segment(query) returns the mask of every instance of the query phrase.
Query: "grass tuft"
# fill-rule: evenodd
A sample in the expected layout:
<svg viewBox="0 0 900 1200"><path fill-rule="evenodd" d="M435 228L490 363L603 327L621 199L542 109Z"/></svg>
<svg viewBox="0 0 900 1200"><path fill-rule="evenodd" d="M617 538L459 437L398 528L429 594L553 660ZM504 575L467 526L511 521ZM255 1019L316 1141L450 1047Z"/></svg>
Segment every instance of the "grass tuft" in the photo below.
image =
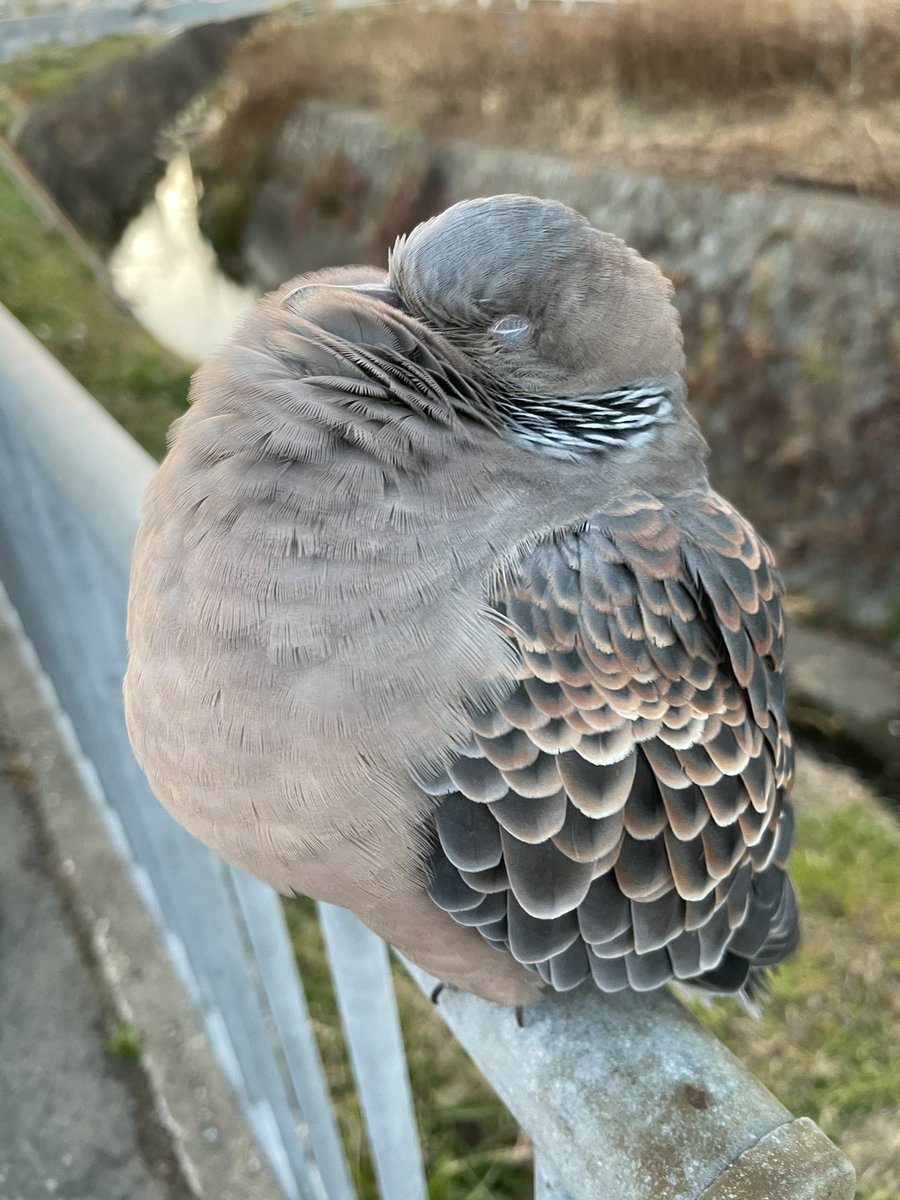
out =
<svg viewBox="0 0 900 1200"><path fill-rule="evenodd" d="M140 1042L134 1030L127 1024L121 1021L105 1041L105 1049L108 1055L122 1062L138 1060L140 1053Z"/></svg>

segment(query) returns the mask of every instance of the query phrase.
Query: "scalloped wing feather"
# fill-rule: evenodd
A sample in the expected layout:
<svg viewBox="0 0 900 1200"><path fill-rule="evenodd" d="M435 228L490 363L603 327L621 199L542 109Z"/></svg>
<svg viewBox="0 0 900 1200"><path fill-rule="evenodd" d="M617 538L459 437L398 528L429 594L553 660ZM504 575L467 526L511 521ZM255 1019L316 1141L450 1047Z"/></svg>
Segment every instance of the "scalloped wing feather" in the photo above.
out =
<svg viewBox="0 0 900 1200"><path fill-rule="evenodd" d="M654 989L673 979L688 980L714 991L753 991L755 975L790 954L798 937L796 906L784 865L791 839L792 746L784 712L782 587L770 551L734 509L713 492L685 492L667 503L638 491L613 503L583 528L541 543L492 600L513 625L520 661L517 685L493 710L472 715L473 744L426 788L439 799L430 893L436 904L562 991L590 978L603 991Z"/></svg>

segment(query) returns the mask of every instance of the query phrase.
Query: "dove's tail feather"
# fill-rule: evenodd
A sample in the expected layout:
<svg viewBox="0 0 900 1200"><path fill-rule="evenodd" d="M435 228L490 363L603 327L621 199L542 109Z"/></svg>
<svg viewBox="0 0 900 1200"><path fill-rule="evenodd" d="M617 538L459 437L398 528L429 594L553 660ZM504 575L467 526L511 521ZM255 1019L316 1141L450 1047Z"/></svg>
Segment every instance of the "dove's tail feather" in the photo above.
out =
<svg viewBox="0 0 900 1200"><path fill-rule="evenodd" d="M762 886L756 890L755 899L758 913L750 912L747 921L718 965L689 982L688 987L693 998L702 993L735 995L751 1015L759 1016L770 994L770 969L792 953L799 941L799 924L795 897L792 885L786 873L777 867L771 867L759 881ZM754 920L758 916L765 922L766 934L762 945L754 948L752 944ZM748 933L742 940L741 933Z"/></svg>

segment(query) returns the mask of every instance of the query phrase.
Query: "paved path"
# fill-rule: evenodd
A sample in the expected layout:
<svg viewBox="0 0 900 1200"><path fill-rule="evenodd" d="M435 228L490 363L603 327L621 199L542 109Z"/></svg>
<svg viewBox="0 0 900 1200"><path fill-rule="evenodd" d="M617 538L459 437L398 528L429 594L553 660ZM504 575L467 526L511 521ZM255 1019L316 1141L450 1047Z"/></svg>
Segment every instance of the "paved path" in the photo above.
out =
<svg viewBox="0 0 900 1200"><path fill-rule="evenodd" d="M22 12L22 6L12 3L0 8L0 62L7 61L42 44L78 45L112 35L166 36L191 26L217 21L225 21L283 7L289 4L299 7L296 0L115 0L111 3L63 4L50 0L48 4ZM393 2L393 0L330 0L327 9L349 9ZM621 0L568 0L568 7L617 3ZM302 12L316 12L320 6L320 0L302 0ZM529 0L516 0L520 9L528 8ZM539 0L553 4L558 0Z"/></svg>
<svg viewBox="0 0 900 1200"><path fill-rule="evenodd" d="M95 798L90 775L61 718L54 697L36 671L36 662L0 585L0 1200L196 1200L281 1200L190 1001L182 987ZM107 1041L118 1020L123 1013L140 1036L141 1060L121 1062L108 1053Z"/></svg>
<svg viewBox="0 0 900 1200"><path fill-rule="evenodd" d="M147 1120L139 1070L135 1064L117 1062L104 1048L112 1023L103 994L83 958L41 838L15 770L15 751L4 740L0 725L0 1200L175 1200L187 1194L165 1149L156 1145L154 1122Z"/></svg>
<svg viewBox="0 0 900 1200"><path fill-rule="evenodd" d="M291 0L184 0L180 3L156 4L151 0L136 0L132 3L101 4L65 7L12 16L0 15L0 62L7 61L42 44L79 45L112 35L168 36L194 25L226 21L281 7Z"/></svg>

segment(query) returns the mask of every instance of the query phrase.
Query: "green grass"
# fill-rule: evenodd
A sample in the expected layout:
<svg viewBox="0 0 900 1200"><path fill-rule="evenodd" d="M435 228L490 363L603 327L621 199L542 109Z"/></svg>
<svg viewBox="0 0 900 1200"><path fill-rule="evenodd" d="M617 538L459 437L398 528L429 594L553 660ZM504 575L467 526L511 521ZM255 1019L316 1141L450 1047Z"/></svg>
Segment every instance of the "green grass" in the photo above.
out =
<svg viewBox="0 0 900 1200"><path fill-rule="evenodd" d="M790 870L797 886L803 924L801 951L772 976L772 996L761 1020L754 1021L728 1002L695 1011L703 1024L717 1034L795 1115L812 1117L839 1144L848 1129L865 1138L866 1119L900 1106L900 832L893 818L881 810L845 771L831 773L804 756L797 788L798 826ZM900 1171L900 1143L870 1147L885 1173ZM861 1200L881 1198L877 1168L859 1190Z"/></svg>
<svg viewBox="0 0 900 1200"><path fill-rule="evenodd" d="M120 1061L134 1061L140 1057L140 1042L134 1030L127 1024L121 1021L105 1041L105 1050L110 1056Z"/></svg>
<svg viewBox="0 0 900 1200"><path fill-rule="evenodd" d="M164 452L166 429L185 407L190 368L165 351L120 306L100 284L63 236L47 230L11 179L0 168L0 300L151 454L159 456Z"/></svg>
<svg viewBox="0 0 900 1200"><path fill-rule="evenodd" d="M773 996L760 1022L753 1022L720 1006L701 1017L798 1116L810 1116L836 1139L849 1119L900 1102L900 889L898 885L900 846L861 809L849 809L820 819L805 817L798 826L798 849L791 862L804 918L804 944L798 955L773 976Z"/></svg>
<svg viewBox="0 0 900 1200"><path fill-rule="evenodd" d="M852 1118L900 1101L900 915L900 890L897 886L900 846L859 809L849 809L818 820L806 817L798 826L799 849L791 862L806 926L802 951L774 976L772 1001L755 1029L743 1018L719 1009L703 1018L798 1115L812 1116L832 1137L839 1137L842 1127Z"/></svg>
<svg viewBox="0 0 900 1200"><path fill-rule="evenodd" d="M79 78L151 43L151 39L134 36L109 36L87 45L72 47L56 45L43 46L0 66L0 129L6 131L12 122L27 105L71 87Z"/></svg>
<svg viewBox="0 0 900 1200"><path fill-rule="evenodd" d="M166 430L185 407L190 369L144 331L101 284L62 235L47 228L12 179L0 167L0 300L151 454L159 456L164 452ZM67 88L78 78L146 44L146 38L107 38L91 45L72 48L49 46L0 66L0 128L4 129L26 104Z"/></svg>

